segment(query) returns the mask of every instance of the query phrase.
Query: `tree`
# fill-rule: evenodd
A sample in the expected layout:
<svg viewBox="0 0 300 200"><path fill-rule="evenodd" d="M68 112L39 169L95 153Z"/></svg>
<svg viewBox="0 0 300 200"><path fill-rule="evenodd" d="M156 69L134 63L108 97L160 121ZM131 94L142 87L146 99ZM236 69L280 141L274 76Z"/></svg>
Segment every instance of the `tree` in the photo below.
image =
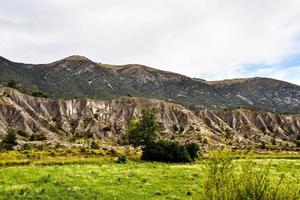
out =
<svg viewBox="0 0 300 200"><path fill-rule="evenodd" d="M18 85L16 81L15 80L11 80L7 83L7 87L14 88L14 89L18 89Z"/></svg>
<svg viewBox="0 0 300 200"><path fill-rule="evenodd" d="M142 112L142 117L140 121L134 120L131 121L130 124L128 131L128 137L129 143L135 146L135 147L140 146L144 146L155 140L155 132L159 130L159 126L156 121L156 113L155 109L143 109Z"/></svg>
<svg viewBox="0 0 300 200"><path fill-rule="evenodd" d="M199 146L193 143L184 145L179 144L177 141L172 141L162 140L156 141L156 133L159 129L159 125L156 121L156 111L153 109L143 109L142 112L142 117L140 121L136 120L137 119L131 120L130 125L128 131L128 139L129 143L136 147L138 146L142 146L142 155L141 159L149 161L170 162L191 162L195 160L198 156Z"/></svg>
<svg viewBox="0 0 300 200"><path fill-rule="evenodd" d="M4 149L8 150L12 150L13 148L13 146L17 145L16 139L17 141L17 139L15 131L13 129L9 129L6 136L4 138L2 142L2 145Z"/></svg>

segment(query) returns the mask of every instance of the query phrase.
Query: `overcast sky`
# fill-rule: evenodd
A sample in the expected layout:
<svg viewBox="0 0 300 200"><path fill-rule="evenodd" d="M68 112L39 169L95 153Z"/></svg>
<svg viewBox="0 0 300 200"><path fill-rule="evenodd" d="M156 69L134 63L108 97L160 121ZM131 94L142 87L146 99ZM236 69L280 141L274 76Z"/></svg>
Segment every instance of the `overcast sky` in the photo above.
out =
<svg viewBox="0 0 300 200"><path fill-rule="evenodd" d="M30 63L48 63L70 55L79 54L98 62L116 64L138 63L199 78L210 80L244 77L265 76L289 81L300 85L300 0L157 0L15 0L0 0L0 55L14 61Z"/></svg>

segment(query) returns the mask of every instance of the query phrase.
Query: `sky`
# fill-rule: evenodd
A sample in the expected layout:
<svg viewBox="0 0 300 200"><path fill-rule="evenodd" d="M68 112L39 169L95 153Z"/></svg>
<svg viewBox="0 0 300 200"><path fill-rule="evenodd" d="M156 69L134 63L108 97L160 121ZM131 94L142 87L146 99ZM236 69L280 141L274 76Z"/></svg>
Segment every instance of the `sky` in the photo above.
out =
<svg viewBox="0 0 300 200"><path fill-rule="evenodd" d="M96 62L115 64L142 64L160 69L176 72L192 77L213 80L259 76L280 79L300 85L300 0L165 0L5 0L0 0L0 55L10 60L27 63L48 63L72 55L82 55Z"/></svg>

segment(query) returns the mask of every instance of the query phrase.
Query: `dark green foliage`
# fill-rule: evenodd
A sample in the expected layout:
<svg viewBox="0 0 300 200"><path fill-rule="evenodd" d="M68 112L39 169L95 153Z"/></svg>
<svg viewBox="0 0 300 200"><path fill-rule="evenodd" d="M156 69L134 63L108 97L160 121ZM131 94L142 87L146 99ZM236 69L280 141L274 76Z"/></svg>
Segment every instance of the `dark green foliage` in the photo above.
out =
<svg viewBox="0 0 300 200"><path fill-rule="evenodd" d="M35 97L49 98L47 97L49 96L45 93L41 91L36 91L38 92L33 92L31 95Z"/></svg>
<svg viewBox="0 0 300 200"><path fill-rule="evenodd" d="M125 155L122 155L118 156L118 157L116 161L116 163L121 164L123 164L127 162L127 157Z"/></svg>
<svg viewBox="0 0 300 200"><path fill-rule="evenodd" d="M91 143L90 147L92 148L90 149L99 149L99 145L96 143L97 142L93 140Z"/></svg>
<svg viewBox="0 0 300 200"><path fill-rule="evenodd" d="M50 125L49 130L52 132L58 133L59 131L57 124L53 125Z"/></svg>
<svg viewBox="0 0 300 200"><path fill-rule="evenodd" d="M299 147L300 147L300 133L297 137L296 142L296 146Z"/></svg>
<svg viewBox="0 0 300 200"><path fill-rule="evenodd" d="M263 141L262 140L260 147L262 149L266 149L266 143Z"/></svg>
<svg viewBox="0 0 300 200"><path fill-rule="evenodd" d="M143 146L154 141L155 139L155 132L159 130L159 126L156 121L156 111L153 109L143 109L142 112L142 118L140 121L132 120L130 124L130 126L128 130L128 137L129 143L135 146L135 147L139 146Z"/></svg>
<svg viewBox="0 0 300 200"><path fill-rule="evenodd" d="M180 128L179 132L182 133L184 131L184 127L182 126L180 126Z"/></svg>
<svg viewBox="0 0 300 200"><path fill-rule="evenodd" d="M173 131L176 132L179 130L176 124L174 124L173 127Z"/></svg>
<svg viewBox="0 0 300 200"><path fill-rule="evenodd" d="M106 128L105 126L102 130L105 132L111 131L111 129L108 125Z"/></svg>
<svg viewBox="0 0 300 200"><path fill-rule="evenodd" d="M35 134L31 135L29 139L31 140L29 141L42 141L47 140L47 137L42 133L37 133L39 134Z"/></svg>
<svg viewBox="0 0 300 200"><path fill-rule="evenodd" d="M7 83L7 87L14 88L14 89L18 89L18 85L16 81L15 80L11 80Z"/></svg>
<svg viewBox="0 0 300 200"><path fill-rule="evenodd" d="M199 149L199 145L195 143L189 143L191 144L186 144L185 147L187 151L188 152L190 157L192 161L194 161L198 158L199 154L198 156Z"/></svg>
<svg viewBox="0 0 300 200"><path fill-rule="evenodd" d="M28 144L26 143L21 146L21 150L25 151L26 150L30 150L31 148L32 147Z"/></svg>
<svg viewBox="0 0 300 200"><path fill-rule="evenodd" d="M140 121L134 120L131 121L130 126L128 132L128 137L129 143L135 146L142 146L142 160L152 161L169 162L189 162L193 161L197 158L198 154L199 146L195 144L180 145L178 142L172 141L161 140L155 143L156 136L155 132L159 130L159 126L156 120L156 111L153 109L143 109L142 112L142 118Z"/></svg>
<svg viewBox="0 0 300 200"><path fill-rule="evenodd" d="M18 130L17 133L18 135L24 137L28 137L29 135L30 134L22 130Z"/></svg>
<svg viewBox="0 0 300 200"><path fill-rule="evenodd" d="M271 141L272 145L276 145L276 141L275 138L272 138Z"/></svg>
<svg viewBox="0 0 300 200"><path fill-rule="evenodd" d="M177 142L172 141L160 140L161 141L148 143L144 148L143 146L143 153L141 159L144 160L149 161L170 162L178 163L183 162L190 162L192 161L188 152L186 148L182 145L181 145Z"/></svg>
<svg viewBox="0 0 300 200"><path fill-rule="evenodd" d="M3 139L1 145L5 150L13 150L13 148L16 144L17 146L17 141L16 141L17 139L15 131L13 129L9 129L7 133Z"/></svg>

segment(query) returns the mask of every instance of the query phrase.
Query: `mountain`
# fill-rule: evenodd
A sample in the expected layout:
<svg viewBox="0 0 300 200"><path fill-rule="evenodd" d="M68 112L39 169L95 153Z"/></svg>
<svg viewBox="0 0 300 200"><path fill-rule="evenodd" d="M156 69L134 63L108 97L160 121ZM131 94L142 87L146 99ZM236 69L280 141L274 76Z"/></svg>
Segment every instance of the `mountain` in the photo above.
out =
<svg viewBox="0 0 300 200"><path fill-rule="evenodd" d="M9 80L13 79L17 81L20 85L21 90L29 93L40 90L46 92L52 98L57 99L89 98L93 98L105 100L110 100L124 96L130 96L152 98L164 100L170 102L179 103L190 108L211 109L229 108L230 109L239 107L257 109L278 113L286 113L295 114L300 113L300 86L278 80L266 78L260 78L238 79L219 81L207 81L199 79L195 79L182 75L135 64L118 66L98 63L92 61L82 56L71 56L64 59L48 64L27 64L12 62L0 56L0 84L5 85Z"/></svg>
<svg viewBox="0 0 300 200"><path fill-rule="evenodd" d="M6 134L8 128L16 128L18 130L18 139L22 141L35 140L42 135L49 141L68 141L75 138L96 138L109 141L116 143L123 143L129 123L131 119L140 118L142 108L155 108L157 111L157 119L161 129L159 133L159 137L167 138L180 141L181 143L194 142L200 143L203 148L221 146L225 145L240 149L250 148L254 146L258 148L290 148L296 146L296 142L300 133L300 115L283 115L267 112L244 109L224 110L203 110L193 111L181 105L159 100L137 97L123 97L108 101L84 98L71 100L49 99L29 96L11 88L2 87L0 90L0 137Z"/></svg>

